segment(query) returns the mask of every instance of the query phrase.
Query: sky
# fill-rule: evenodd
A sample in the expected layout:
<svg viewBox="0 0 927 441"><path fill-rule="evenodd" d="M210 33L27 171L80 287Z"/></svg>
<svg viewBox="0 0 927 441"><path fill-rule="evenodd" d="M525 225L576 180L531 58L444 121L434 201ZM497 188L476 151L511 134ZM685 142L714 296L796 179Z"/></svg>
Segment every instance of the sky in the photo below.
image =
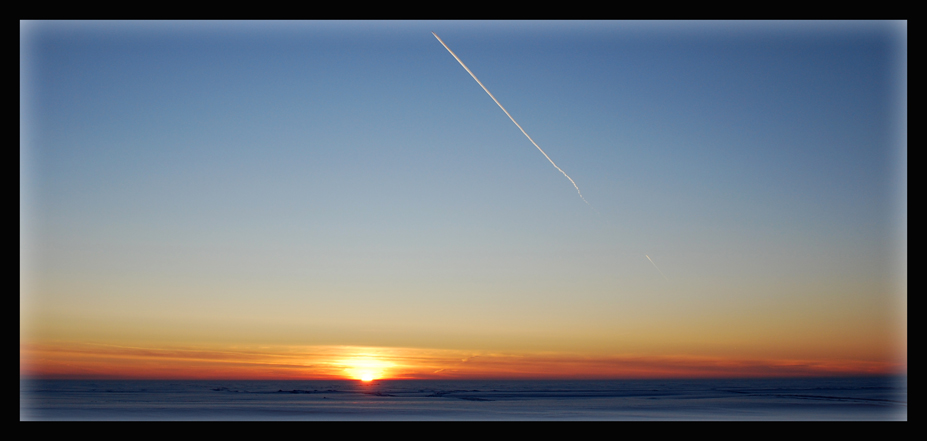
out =
<svg viewBox="0 0 927 441"><path fill-rule="evenodd" d="M20 375L61 378L624 378L783 376L907 373L907 31L905 22L427 22L30 22L20 22ZM431 33L437 34L579 189L551 164Z"/></svg>

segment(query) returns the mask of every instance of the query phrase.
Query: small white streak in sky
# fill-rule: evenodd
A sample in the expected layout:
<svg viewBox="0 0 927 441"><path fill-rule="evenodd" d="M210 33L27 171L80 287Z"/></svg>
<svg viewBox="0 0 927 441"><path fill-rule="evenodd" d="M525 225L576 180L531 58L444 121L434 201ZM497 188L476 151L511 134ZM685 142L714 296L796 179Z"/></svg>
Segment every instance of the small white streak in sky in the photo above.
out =
<svg viewBox="0 0 927 441"><path fill-rule="evenodd" d="M668 281L668 279L656 265L648 255L645 255L647 258L666 280Z"/></svg>
<svg viewBox="0 0 927 441"><path fill-rule="evenodd" d="M533 140L525 131L514 119L501 104L460 59L433 31L433 34L436 38L462 66L494 101L505 113L537 149L547 158L549 162L569 180L577 191L580 197L587 205L591 206L582 195L576 183L559 167L552 160Z"/></svg>

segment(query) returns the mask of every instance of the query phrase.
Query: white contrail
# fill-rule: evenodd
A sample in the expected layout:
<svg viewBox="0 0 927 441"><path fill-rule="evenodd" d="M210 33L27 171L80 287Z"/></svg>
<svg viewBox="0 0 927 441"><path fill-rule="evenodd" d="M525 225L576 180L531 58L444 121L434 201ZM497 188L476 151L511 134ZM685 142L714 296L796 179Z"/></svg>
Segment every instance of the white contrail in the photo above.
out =
<svg viewBox="0 0 927 441"><path fill-rule="evenodd" d="M648 255L645 255L648 259L653 265L668 282L668 279L656 265Z"/></svg>
<svg viewBox="0 0 927 441"><path fill-rule="evenodd" d="M549 162L569 180L576 189L581 199L591 207L591 205L584 198L575 182L559 167L554 163L551 159L533 140L490 92L450 48L433 32L433 34L436 38L462 66L494 101L505 113L537 149L547 158Z"/></svg>

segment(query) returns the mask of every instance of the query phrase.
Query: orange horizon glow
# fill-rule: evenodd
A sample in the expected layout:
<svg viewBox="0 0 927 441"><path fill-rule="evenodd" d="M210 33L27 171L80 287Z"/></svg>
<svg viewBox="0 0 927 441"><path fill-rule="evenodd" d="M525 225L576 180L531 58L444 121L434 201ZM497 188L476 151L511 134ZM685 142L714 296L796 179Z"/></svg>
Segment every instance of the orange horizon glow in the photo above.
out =
<svg viewBox="0 0 927 441"><path fill-rule="evenodd" d="M906 375L906 363L880 360L828 359L814 360L774 359L743 359L716 357L673 355L629 355L591 357L572 354L491 353L411 348L380 348L337 346L278 347L210 349L206 348L149 348L77 343L20 344L20 378L77 379L303 380L356 380L364 382L379 380L442 379L593 379L750 378L888 375Z"/></svg>

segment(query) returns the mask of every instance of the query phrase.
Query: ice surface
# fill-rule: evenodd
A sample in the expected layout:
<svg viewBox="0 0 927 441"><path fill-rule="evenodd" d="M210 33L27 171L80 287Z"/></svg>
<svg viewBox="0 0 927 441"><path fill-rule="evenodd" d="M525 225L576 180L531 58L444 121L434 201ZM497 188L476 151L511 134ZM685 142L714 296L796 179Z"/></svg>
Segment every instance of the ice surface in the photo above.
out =
<svg viewBox="0 0 927 441"><path fill-rule="evenodd" d="M364 383L356 381L222 381L20 380L20 418L42 420L907 420L907 387L905 378L889 377L850 378L698 380L564 381L463 381L399 380Z"/></svg>

